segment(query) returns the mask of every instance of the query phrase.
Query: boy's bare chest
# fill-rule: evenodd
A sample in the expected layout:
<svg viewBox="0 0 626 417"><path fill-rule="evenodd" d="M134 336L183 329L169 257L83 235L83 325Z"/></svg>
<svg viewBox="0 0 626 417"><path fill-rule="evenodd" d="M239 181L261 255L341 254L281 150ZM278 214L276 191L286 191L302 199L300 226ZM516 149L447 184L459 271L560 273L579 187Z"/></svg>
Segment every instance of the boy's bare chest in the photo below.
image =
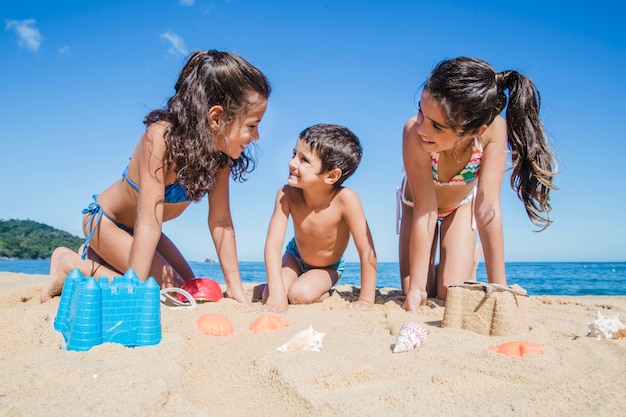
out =
<svg viewBox="0 0 626 417"><path fill-rule="evenodd" d="M344 223L343 217L341 211L336 209L332 205L326 208L316 210L312 210L307 208L302 208L292 211L292 218L294 223L294 227L298 228L301 232L305 232L309 234L323 234L330 230L335 230Z"/></svg>

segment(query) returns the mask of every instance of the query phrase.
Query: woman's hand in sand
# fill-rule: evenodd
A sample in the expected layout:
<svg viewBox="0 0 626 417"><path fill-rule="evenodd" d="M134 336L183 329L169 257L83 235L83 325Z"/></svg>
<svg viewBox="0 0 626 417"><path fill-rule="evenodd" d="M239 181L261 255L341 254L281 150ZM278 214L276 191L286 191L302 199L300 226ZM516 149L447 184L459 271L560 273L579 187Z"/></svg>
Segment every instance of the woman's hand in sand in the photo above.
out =
<svg viewBox="0 0 626 417"><path fill-rule="evenodd" d="M402 306L406 311L411 312L417 312L421 305L425 304L427 300L427 292L423 290L419 289L417 290L412 290L407 293L406 298Z"/></svg>
<svg viewBox="0 0 626 417"><path fill-rule="evenodd" d="M363 311L370 310L372 306L372 303L366 300L360 299L357 300L352 302L347 307L351 309Z"/></svg>

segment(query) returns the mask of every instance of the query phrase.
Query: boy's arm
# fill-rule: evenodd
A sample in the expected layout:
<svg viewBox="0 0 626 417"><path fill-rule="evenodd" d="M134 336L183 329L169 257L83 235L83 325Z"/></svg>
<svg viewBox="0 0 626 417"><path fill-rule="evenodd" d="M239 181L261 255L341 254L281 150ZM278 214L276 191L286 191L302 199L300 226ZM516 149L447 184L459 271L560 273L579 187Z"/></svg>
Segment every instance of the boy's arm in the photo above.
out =
<svg viewBox="0 0 626 417"><path fill-rule="evenodd" d="M264 255L268 282L267 287L268 295L265 310L277 312L286 312L288 307L287 295L282 276L282 248L286 231L289 214L289 207L288 196L285 192L286 186L282 186L278 192L276 197L274 210L270 222L267 235Z"/></svg>
<svg viewBox="0 0 626 417"><path fill-rule="evenodd" d="M360 258L361 284L361 290L358 300L352 303L353 307L369 308L374 304L376 287L377 261L373 240L362 205L358 196L352 189L344 188L344 217L351 233Z"/></svg>

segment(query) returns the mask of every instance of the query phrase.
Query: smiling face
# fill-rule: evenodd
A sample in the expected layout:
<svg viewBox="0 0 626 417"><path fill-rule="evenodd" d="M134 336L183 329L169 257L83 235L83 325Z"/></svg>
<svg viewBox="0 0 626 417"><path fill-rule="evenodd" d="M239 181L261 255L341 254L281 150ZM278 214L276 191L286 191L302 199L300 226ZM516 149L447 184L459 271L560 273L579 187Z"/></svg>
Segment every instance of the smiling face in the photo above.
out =
<svg viewBox="0 0 626 417"><path fill-rule="evenodd" d="M228 155L233 159L238 159L244 151L246 146L259 139L258 127L265 112L267 107L267 100L256 93L256 97L252 97L250 108L248 113L238 116L225 130L224 134L219 136L217 144L220 151Z"/></svg>
<svg viewBox="0 0 626 417"><path fill-rule="evenodd" d="M322 165L322 163L318 155L312 151L307 143L300 139L299 138L293 151L293 155L289 162L289 173L288 184L294 187L302 188L308 184L323 182L324 175L320 173Z"/></svg>
<svg viewBox="0 0 626 417"><path fill-rule="evenodd" d="M438 102L425 90L422 94L420 100L416 126L417 132L420 137L423 148L429 152L440 152L453 149L459 140L458 134L452 129L444 116L442 109Z"/></svg>

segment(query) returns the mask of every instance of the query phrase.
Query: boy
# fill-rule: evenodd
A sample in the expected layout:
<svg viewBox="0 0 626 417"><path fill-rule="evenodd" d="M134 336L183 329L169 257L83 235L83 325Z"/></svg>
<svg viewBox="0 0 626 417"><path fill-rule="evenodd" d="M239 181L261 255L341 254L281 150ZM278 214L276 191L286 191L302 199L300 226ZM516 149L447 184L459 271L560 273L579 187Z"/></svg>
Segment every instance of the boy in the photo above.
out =
<svg viewBox="0 0 626 417"><path fill-rule="evenodd" d="M344 268L344 253L352 236L360 257L361 269L361 289L359 298L350 306L367 309L374 303L377 261L373 241L360 200L354 191L341 185L358 167L362 154L362 148L358 138L346 127L327 124L319 124L310 127L301 132L289 164L289 176L287 184L281 187L277 194L275 208L270 222L265 249L265 260L268 282L264 287L262 299L266 304L265 311L286 312L288 304L306 304L320 301L328 297L330 289L336 284ZM281 252L289 217L292 217L295 237L289 242L281 261Z"/></svg>

